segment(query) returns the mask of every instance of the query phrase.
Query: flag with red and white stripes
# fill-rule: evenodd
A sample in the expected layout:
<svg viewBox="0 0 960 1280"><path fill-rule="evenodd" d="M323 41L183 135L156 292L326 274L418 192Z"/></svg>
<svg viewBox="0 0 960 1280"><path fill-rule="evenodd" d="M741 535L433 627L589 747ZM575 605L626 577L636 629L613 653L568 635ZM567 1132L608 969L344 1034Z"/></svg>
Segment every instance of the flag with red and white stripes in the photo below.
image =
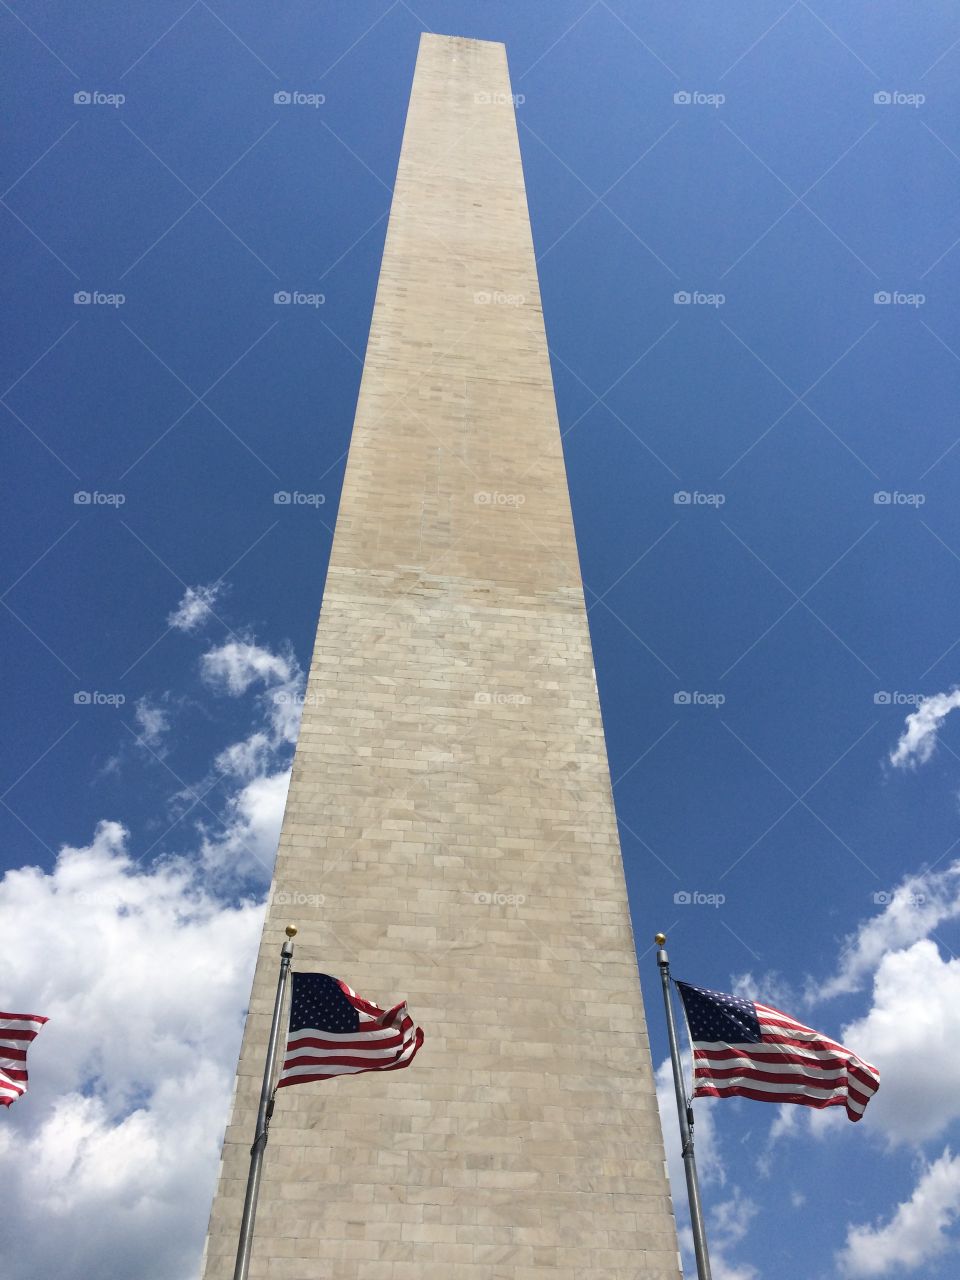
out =
<svg viewBox="0 0 960 1280"><path fill-rule="evenodd" d="M694 1096L742 1096L766 1102L799 1104L816 1108L844 1106L851 1121L858 1121L879 1085L879 1071L843 1045L802 1024L776 1008L727 994L676 982L684 1006L694 1054Z"/></svg>
<svg viewBox="0 0 960 1280"><path fill-rule="evenodd" d="M28 1047L48 1019L40 1015L0 1012L0 1105L9 1106L26 1092L28 1078L26 1061Z"/></svg>
<svg viewBox="0 0 960 1280"><path fill-rule="evenodd" d="M325 974L293 973L288 1037L278 1087L369 1071L396 1070L408 1066L423 1043L423 1031L413 1024L405 1001L386 1011L360 997L343 981Z"/></svg>

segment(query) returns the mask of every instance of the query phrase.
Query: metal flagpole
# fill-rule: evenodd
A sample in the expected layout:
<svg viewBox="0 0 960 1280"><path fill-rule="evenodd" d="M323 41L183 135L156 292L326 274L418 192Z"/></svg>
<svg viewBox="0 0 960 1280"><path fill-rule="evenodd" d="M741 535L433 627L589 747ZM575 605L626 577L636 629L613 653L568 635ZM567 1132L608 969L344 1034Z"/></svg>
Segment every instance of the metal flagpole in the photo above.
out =
<svg viewBox="0 0 960 1280"><path fill-rule="evenodd" d="M247 1280L251 1253L264 1150L267 1142L269 1123L273 1109L273 1078L284 996L293 953L293 939L298 931L294 925L288 925L285 930L286 938L281 950L280 970L276 998L268 1046L256 1126L255 1138L251 1150L250 1166L244 1204L234 1276L234 1280Z"/></svg>
<svg viewBox="0 0 960 1280"><path fill-rule="evenodd" d="M681 1061L672 1004L668 955L665 949L666 935L659 933L654 936L658 947L657 960L662 983L679 1121L682 1150L697 1270L699 1280L711 1280L711 1271L704 1225L694 1150L693 1131L694 1118L692 1108L685 1095Z"/></svg>

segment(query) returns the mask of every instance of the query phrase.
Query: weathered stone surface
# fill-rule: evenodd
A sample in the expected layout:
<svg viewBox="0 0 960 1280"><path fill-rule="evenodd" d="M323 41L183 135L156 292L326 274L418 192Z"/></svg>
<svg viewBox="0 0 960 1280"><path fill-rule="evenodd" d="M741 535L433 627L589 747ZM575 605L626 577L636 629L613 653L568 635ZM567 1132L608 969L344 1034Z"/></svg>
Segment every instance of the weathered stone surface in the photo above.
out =
<svg viewBox="0 0 960 1280"><path fill-rule="evenodd" d="M295 1280L464 1280L676 1280L676 1242L531 238L505 50L500 44L425 35L420 49L325 595L206 1254L205 1280L230 1278L284 924L297 922L296 967L334 973L382 1005L406 996L427 1037L411 1069L302 1086L280 1092L267 1151L251 1276Z"/></svg>

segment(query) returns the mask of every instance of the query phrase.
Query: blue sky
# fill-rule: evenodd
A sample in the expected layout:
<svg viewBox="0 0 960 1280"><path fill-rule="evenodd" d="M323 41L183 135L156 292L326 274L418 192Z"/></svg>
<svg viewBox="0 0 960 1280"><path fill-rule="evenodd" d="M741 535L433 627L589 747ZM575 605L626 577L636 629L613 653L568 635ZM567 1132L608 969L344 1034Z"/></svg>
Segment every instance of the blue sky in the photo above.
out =
<svg viewBox="0 0 960 1280"><path fill-rule="evenodd" d="M950 717L960 664L960 511L959 130L960 19L948 4L750 3L731 10L566 0L544 5L427 0L271 7L162 1L150 7L4 4L6 140L0 212L9 324L0 357L6 561L0 588L6 731L0 740L0 916L8 950L0 1000L56 1015L37 1045L32 1094L2 1119L0 1167L22 1220L41 1222L19 1274L123 1275L148 1240L152 1280L192 1275L212 1189L221 1119L197 1133L196 1115L222 1116L251 968L238 961L203 1000L173 1012L157 975L194 992L226 953L252 958L295 730L295 707L314 632L419 34L425 29L507 42L550 345L655 1063L666 1055L651 934L665 928L677 976L777 1002L878 1062L884 1082L862 1125L734 1101L696 1104L719 1279L952 1274L960 1208L958 998L960 718ZM172 1095L168 1081L197 1069L193 1114ZM129 1044L103 1043L134 1003ZM317 304L275 305L280 290L324 296ZM322 104L274 104L277 91L324 96ZM278 505L276 492L314 495Z"/></svg>

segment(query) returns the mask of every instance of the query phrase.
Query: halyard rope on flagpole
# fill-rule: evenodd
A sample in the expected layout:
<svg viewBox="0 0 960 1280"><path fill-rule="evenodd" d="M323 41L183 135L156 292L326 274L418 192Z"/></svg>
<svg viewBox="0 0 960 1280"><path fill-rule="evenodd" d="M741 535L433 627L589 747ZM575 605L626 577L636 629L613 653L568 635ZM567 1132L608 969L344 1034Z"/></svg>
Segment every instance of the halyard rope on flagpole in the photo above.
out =
<svg viewBox="0 0 960 1280"><path fill-rule="evenodd" d="M699 1280L712 1280L694 1151L692 1107L686 1096L671 997L671 984L668 955L665 949L666 935L659 933L654 936L658 948L656 957L662 984L681 1139L681 1147L685 1173L697 1271Z"/></svg>
<svg viewBox="0 0 960 1280"><path fill-rule="evenodd" d="M293 924L285 928L286 939L282 947L277 992L268 1045L254 1140L251 1150L250 1166L243 1210L234 1276L234 1280L247 1280L248 1276L264 1151L266 1145L275 1089L273 1081L283 1002L293 954L293 939L299 930Z"/></svg>

